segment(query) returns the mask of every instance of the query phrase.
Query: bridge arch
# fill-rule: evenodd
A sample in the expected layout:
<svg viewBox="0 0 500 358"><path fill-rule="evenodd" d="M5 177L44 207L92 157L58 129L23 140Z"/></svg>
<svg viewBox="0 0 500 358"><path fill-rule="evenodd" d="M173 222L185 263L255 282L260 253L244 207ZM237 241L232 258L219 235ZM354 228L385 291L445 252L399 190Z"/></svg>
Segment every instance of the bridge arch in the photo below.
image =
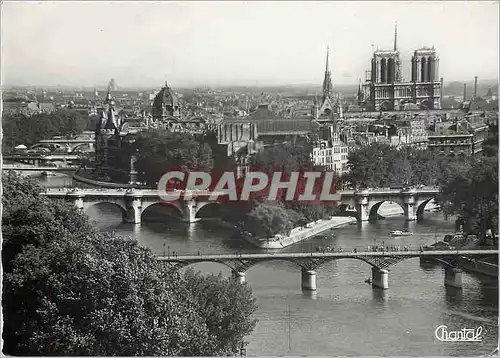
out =
<svg viewBox="0 0 500 358"><path fill-rule="evenodd" d="M229 268L231 271L236 270L232 266L223 260L213 260L207 259L205 260L201 259L198 261L193 261L183 265L182 266L180 269L184 269L188 268L193 265L201 263L214 263L222 265L224 267Z"/></svg>
<svg viewBox="0 0 500 358"><path fill-rule="evenodd" d="M182 269L188 267L194 264L207 262L210 263L218 263L223 265L229 268L234 271L245 273L252 268L264 262L277 261L285 262L294 264L299 270L304 266L301 266L297 259L291 258L282 258L280 257L276 258L270 257L272 258L259 259L246 262L242 267L240 260L239 261L235 255L234 259L219 260L209 259L201 259L196 261L192 261L186 264L182 265Z"/></svg>
<svg viewBox="0 0 500 358"><path fill-rule="evenodd" d="M387 111L391 110L391 106L392 107L390 102L389 101L385 101L381 103L379 109L381 111Z"/></svg>
<svg viewBox="0 0 500 358"><path fill-rule="evenodd" d="M90 148L91 148L91 143L81 143L71 147L70 153L74 153L78 148L86 146Z"/></svg>
<svg viewBox="0 0 500 358"><path fill-rule="evenodd" d="M60 144L56 143L38 143L31 146L30 145L30 149L42 148L55 149L63 148L64 147Z"/></svg>
<svg viewBox="0 0 500 358"><path fill-rule="evenodd" d="M418 256L411 257L401 256L393 256L391 257L389 253L388 256L381 257L381 261L386 261L385 267L380 267L381 263L375 260L375 257L354 257L356 256L350 257L337 257L327 258L318 265L317 268L318 269L325 264L337 260L357 260L366 263L372 267L381 268L386 268L394 266L400 262L412 259L418 258Z"/></svg>
<svg viewBox="0 0 500 358"><path fill-rule="evenodd" d="M420 104L419 108L420 110L424 110L431 109L431 105L429 101L427 100L423 100Z"/></svg>
<svg viewBox="0 0 500 358"><path fill-rule="evenodd" d="M200 218L201 216L199 215L201 211L201 215L202 214L209 208L216 208L216 210L220 211L222 208L221 204L219 202L215 201L209 201L211 202L207 202L199 203L196 209L195 216L196 218Z"/></svg>
<svg viewBox="0 0 500 358"><path fill-rule="evenodd" d="M403 210L403 214L405 209L402 203L397 200L389 200L383 199L385 200L378 201L374 203L370 208L369 206L369 220L375 220L378 218L377 215L379 209L382 205L383 203L388 202L398 204Z"/></svg>
<svg viewBox="0 0 500 358"><path fill-rule="evenodd" d="M102 204L114 206L119 208L122 214L122 215L126 215L127 209L123 203L119 201L112 201L104 200L102 201L84 201L83 205L83 209L86 213L90 208L102 205Z"/></svg>
<svg viewBox="0 0 500 358"><path fill-rule="evenodd" d="M150 212L153 207L160 208L167 208L171 209L172 212L176 214L175 217L179 219L181 219L184 215L184 211L182 207L179 202L175 201L171 201L149 202L144 202L143 200L142 206L141 217L141 221L144 214L148 212L148 208Z"/></svg>
<svg viewBox="0 0 500 358"><path fill-rule="evenodd" d="M418 221L423 219L423 215L425 211L425 208L428 203L434 199L435 198L431 198L427 200L426 200L419 204L416 211Z"/></svg>

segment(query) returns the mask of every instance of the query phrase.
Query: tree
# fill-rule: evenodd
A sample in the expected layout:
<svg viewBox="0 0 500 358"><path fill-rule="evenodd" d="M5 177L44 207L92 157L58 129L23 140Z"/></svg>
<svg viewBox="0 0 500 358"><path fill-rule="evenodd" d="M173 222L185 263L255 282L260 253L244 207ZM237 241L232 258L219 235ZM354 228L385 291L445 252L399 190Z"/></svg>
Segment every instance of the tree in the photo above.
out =
<svg viewBox="0 0 500 358"><path fill-rule="evenodd" d="M497 233L498 221L498 165L497 158L493 157L478 157L472 164L468 170L464 171L457 171L454 176L449 176L443 181L440 194L437 201L442 207L444 211L449 214L458 215L459 220L463 222L465 231L477 234L483 239L487 230L491 229L493 233Z"/></svg>
<svg viewBox="0 0 500 358"><path fill-rule="evenodd" d="M251 332L255 323L250 317L256 309L249 287L218 278L207 279L207 285L213 285L201 295L191 276L185 277L162 266L150 250L139 246L135 240L95 232L85 216L69 203L51 201L39 194L41 188L15 174L5 173L3 179L5 189L2 233L4 238L2 254L3 273L4 353L11 355L108 355L175 356L224 355L241 345L245 336ZM225 325L217 331L207 319L207 307L215 307ZM239 302L235 308L234 300Z"/></svg>
<svg viewBox="0 0 500 358"><path fill-rule="evenodd" d="M85 128L87 124L87 114L74 110L63 109L50 114L44 113L36 114L30 117L20 114L4 114L2 117L2 123L4 136L3 147L4 150L12 150L16 145L23 144L30 146L35 144L41 140L49 139L56 135L66 136L81 133Z"/></svg>
<svg viewBox="0 0 500 358"><path fill-rule="evenodd" d="M486 139L483 143L483 154L487 156L496 157L498 157L498 125L494 125L492 123L489 127L488 137Z"/></svg>
<svg viewBox="0 0 500 358"><path fill-rule="evenodd" d="M381 187L387 185L389 164L396 154L394 149L389 146L389 145L374 143L370 145L361 147L349 154L348 159L348 166L349 172L347 175L349 181L356 186L365 187Z"/></svg>
<svg viewBox="0 0 500 358"><path fill-rule="evenodd" d="M303 193L306 187L307 182L302 172L313 171L323 172L323 176L316 180L313 192L318 195L321 191L324 180L325 168L316 165L312 162L310 154L312 149L309 143L299 142L294 145L287 143L270 147L260 152L253 158L252 165L253 169L262 171L268 174L271 179L275 172L282 172L281 181L285 182L290 180L290 173L299 171L299 175L293 200L286 200L287 191L283 189L278 190L277 200L283 202L285 209L288 209L289 216L295 218L290 222L294 225L304 222L308 222L329 216L333 213L335 206L333 203L305 202L298 201L299 195ZM269 206L267 210L271 210Z"/></svg>
<svg viewBox="0 0 500 358"><path fill-rule="evenodd" d="M384 183L395 183L410 184L413 178L413 174L410 161L407 159L398 158L393 161L390 164L388 172L388 176L387 181L384 181Z"/></svg>
<svg viewBox="0 0 500 358"><path fill-rule="evenodd" d="M257 237L264 238L269 238L274 236L279 233L286 234L293 228L293 221L296 221L298 217L292 218L296 220L290 221L290 214L282 204L274 202L276 203L257 203L245 219L245 228Z"/></svg>
<svg viewBox="0 0 500 358"><path fill-rule="evenodd" d="M178 170L186 172L190 169L209 169L213 167L212 151L209 145L196 139L192 134L184 133L170 132L164 129L150 129L139 133L134 144L134 148L138 155L138 158L135 164L140 180L144 181L150 185L155 186L163 174L171 170Z"/></svg>
<svg viewBox="0 0 500 358"><path fill-rule="evenodd" d="M252 296L252 291L246 284L242 286L236 286L232 280L223 278L220 273L218 276L212 275L203 275L196 273L192 270L188 270L185 275L188 290L193 293L196 303L201 309L199 312L208 329L208 333L212 347L212 352L220 356L232 355L236 355L241 347L245 345L244 338L252 332L255 326L257 321L251 318L257 307L255 299Z"/></svg>

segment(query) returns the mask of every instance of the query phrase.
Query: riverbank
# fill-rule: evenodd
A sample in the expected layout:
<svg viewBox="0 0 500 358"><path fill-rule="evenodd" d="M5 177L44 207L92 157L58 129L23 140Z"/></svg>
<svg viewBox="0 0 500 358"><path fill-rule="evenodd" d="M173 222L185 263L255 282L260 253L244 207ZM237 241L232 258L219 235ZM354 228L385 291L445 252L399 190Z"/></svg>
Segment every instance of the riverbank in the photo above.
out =
<svg viewBox="0 0 500 358"><path fill-rule="evenodd" d="M310 238L325 231L345 225L356 221L356 219L352 217L346 217L334 216L327 220L320 220L309 223L303 227L298 227L291 230L290 235L287 236L278 234L271 238L260 239L253 237L249 232L242 232L242 237L248 242L262 249L281 249L296 243Z"/></svg>

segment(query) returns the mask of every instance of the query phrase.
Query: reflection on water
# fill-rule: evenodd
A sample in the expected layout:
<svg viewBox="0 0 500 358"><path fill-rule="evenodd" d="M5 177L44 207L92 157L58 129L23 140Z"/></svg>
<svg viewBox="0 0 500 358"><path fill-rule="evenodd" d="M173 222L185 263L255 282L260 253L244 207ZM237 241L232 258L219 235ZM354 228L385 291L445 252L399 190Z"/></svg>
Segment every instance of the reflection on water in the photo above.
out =
<svg viewBox="0 0 500 358"><path fill-rule="evenodd" d="M454 307L462 302L462 297L463 291L464 290L449 286L445 286L445 298L450 307Z"/></svg>
<svg viewBox="0 0 500 358"><path fill-rule="evenodd" d="M317 292L301 292L301 270L296 264L284 261L270 261L257 264L246 271L246 280L257 299L258 309L255 316L259 321L253 334L249 337L248 355L306 355L351 356L355 355L456 356L474 356L490 353L498 344L498 285L493 281L463 273L463 291L445 288L443 267L435 264L421 264L416 258L400 262L389 269L389 290L374 289L364 281L371 276L371 266L364 262L353 258L327 262L317 269ZM158 254L175 251L179 254L253 252L263 252L239 238L236 231L210 222L200 222L189 225L164 215L154 217L154 213L146 213L144 222L139 225L121 223L121 211L114 206L99 205L88 209L87 214L98 221L97 225L102 230L113 230L119 234L136 237L140 243ZM438 214L425 212L423 221L407 223L401 215L374 222L349 225L333 230L336 237L328 241L318 237L284 248L285 252L309 251L317 246L365 247L374 244L419 246L431 243L454 231L453 220L447 221ZM452 330L482 326L484 330L482 343L440 342L434 337L434 330L443 323ZM220 263L199 263L189 266L193 269L230 276L231 270ZM389 231L408 229L415 235L390 239Z"/></svg>
<svg viewBox="0 0 500 358"><path fill-rule="evenodd" d="M302 292L304 298L311 299L316 300L318 297L317 291L310 291L306 290Z"/></svg>

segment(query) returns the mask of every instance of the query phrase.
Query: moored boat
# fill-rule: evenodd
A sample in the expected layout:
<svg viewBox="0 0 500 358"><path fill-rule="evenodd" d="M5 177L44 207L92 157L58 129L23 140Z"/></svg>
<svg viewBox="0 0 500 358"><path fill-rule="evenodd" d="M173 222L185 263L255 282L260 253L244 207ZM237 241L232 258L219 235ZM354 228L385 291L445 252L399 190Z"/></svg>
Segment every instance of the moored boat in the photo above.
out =
<svg viewBox="0 0 500 358"><path fill-rule="evenodd" d="M396 231L391 231L389 234L389 236L393 237L406 236L410 236L414 234L412 233L407 231L395 230Z"/></svg>

